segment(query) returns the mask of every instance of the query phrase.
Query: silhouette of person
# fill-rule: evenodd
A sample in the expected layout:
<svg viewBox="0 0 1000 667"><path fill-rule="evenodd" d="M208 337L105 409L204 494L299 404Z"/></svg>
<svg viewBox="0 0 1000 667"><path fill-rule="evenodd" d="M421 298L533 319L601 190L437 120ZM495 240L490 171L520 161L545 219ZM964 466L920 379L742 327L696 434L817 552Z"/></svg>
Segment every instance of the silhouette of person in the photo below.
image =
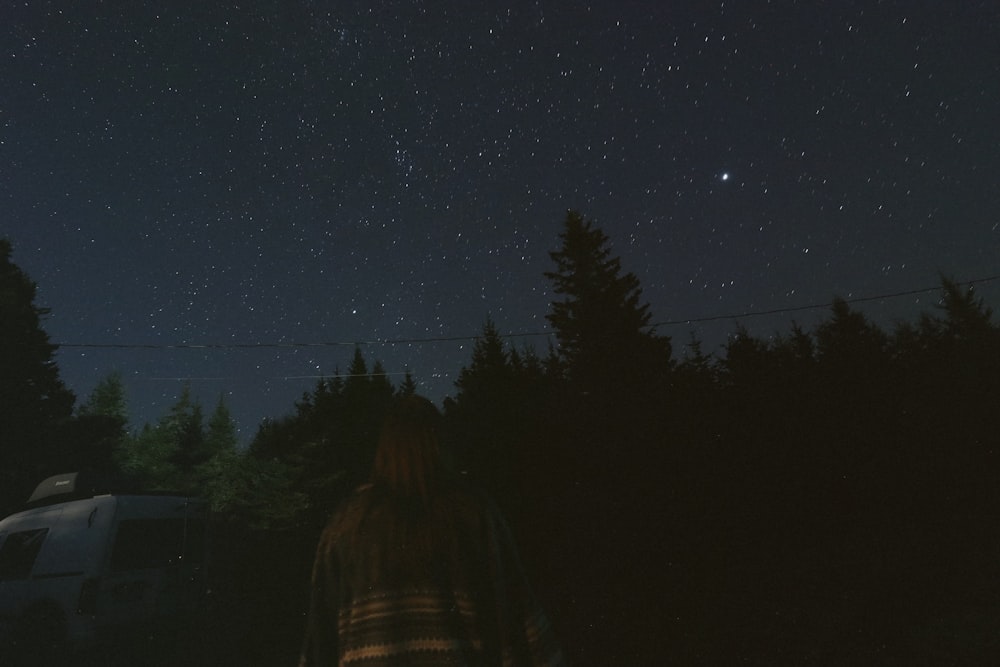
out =
<svg viewBox="0 0 1000 667"><path fill-rule="evenodd" d="M433 403L416 395L397 400L383 423L370 482L360 487L332 516L318 544L312 578L311 599L299 667L409 665L560 666L566 663L546 617L528 585L507 526L492 503L446 470L441 458L438 439L440 415Z"/></svg>

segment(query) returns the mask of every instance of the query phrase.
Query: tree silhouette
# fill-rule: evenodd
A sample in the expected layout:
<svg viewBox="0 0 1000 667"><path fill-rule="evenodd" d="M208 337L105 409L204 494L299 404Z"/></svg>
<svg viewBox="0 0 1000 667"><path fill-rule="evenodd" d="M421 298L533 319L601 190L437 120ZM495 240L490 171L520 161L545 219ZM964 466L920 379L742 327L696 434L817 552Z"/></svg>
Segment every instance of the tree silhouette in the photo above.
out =
<svg viewBox="0 0 1000 667"><path fill-rule="evenodd" d="M270 494L280 494L279 487L294 491L288 511L280 514L310 526L322 526L332 510L353 488L367 479L369 475L381 421L396 392L380 361L375 361L370 371L361 349L356 347L345 378L338 372L333 378L320 380L313 391L305 394L296 404L294 413L283 418L264 422L250 445L249 456L261 465L277 466L268 477L276 486L265 491Z"/></svg>
<svg viewBox="0 0 1000 667"><path fill-rule="evenodd" d="M408 396L416 394L418 388L411 372L408 369L405 373L404 381L400 385L397 391L398 396Z"/></svg>
<svg viewBox="0 0 1000 667"><path fill-rule="evenodd" d="M116 453L124 446L129 436L128 429L129 419L125 387L120 372L113 372L99 381L86 400L77 408L75 417L67 427L61 440L63 471L87 471L95 473L98 477L112 481L119 481L126 486L130 483L121 478L115 460Z"/></svg>
<svg viewBox="0 0 1000 667"><path fill-rule="evenodd" d="M145 424L141 430L133 436L125 438L115 453L115 461L120 471L145 489L161 491L179 491L202 495L211 494L209 487L218 480L218 457L224 457L236 447L235 424L221 395L206 427L202 406L192 394L189 385L185 383L178 398L155 424Z"/></svg>
<svg viewBox="0 0 1000 667"><path fill-rule="evenodd" d="M218 402L209 419L204 436L205 450L208 457L196 465L194 472L195 485L199 494L208 499L214 511L227 511L240 504L241 500L239 493L245 488L245 456L238 451L238 438L235 424L223 396L220 395Z"/></svg>
<svg viewBox="0 0 1000 667"><path fill-rule="evenodd" d="M59 429L71 415L75 398L62 382L54 357L57 347L51 343L41 324L49 310L35 305L36 285L11 259L12 247L8 240L0 238L0 435L0 507L8 509L24 501L34 485L46 475L59 472L57 437Z"/></svg>
<svg viewBox="0 0 1000 667"><path fill-rule="evenodd" d="M457 467L489 491L509 515L514 515L534 493L532 479L539 470L551 470L551 445L545 426L550 417L548 389L550 382L541 363L532 350L517 351L507 346L491 318L487 318L473 346L470 365L462 368L455 382L457 396L446 399L444 406L447 426L447 441Z"/></svg>
<svg viewBox="0 0 1000 667"><path fill-rule="evenodd" d="M561 249L549 253L557 268L544 274L553 284L555 293L563 298L553 302L547 318L555 330L558 343L557 354L574 389L582 394L596 393L605 396L612 396L627 388L638 385L647 392L663 379L670 363L671 347L669 338L657 336L649 330L650 316L648 304L642 303L639 281L633 273L622 273L620 258L611 255L610 240L592 221L585 221L577 211L568 211L561 236Z"/></svg>
<svg viewBox="0 0 1000 667"><path fill-rule="evenodd" d="M354 486L368 479L374 459L374 453L383 417L392 400L394 390L380 361L375 361L370 372L360 348L356 348L344 385L343 395L344 411L338 416L337 437L342 464L347 474L348 485Z"/></svg>
<svg viewBox="0 0 1000 667"><path fill-rule="evenodd" d="M483 403L509 394L510 377L512 373L509 354L505 348L504 342L491 318L487 318L480 336L475 339L472 351L470 366L462 368L455 382L459 398Z"/></svg>
<svg viewBox="0 0 1000 667"><path fill-rule="evenodd" d="M123 429L128 423L129 419L126 393L121 373L116 371L99 381L87 399L77 409L77 416L99 416L110 417L121 423Z"/></svg>
<svg viewBox="0 0 1000 667"><path fill-rule="evenodd" d="M191 477L195 469L210 458L211 453L206 444L204 414L201 404L192 397L190 384L184 383L180 396L159 426L168 432L177 444L172 459L180 474L187 478Z"/></svg>

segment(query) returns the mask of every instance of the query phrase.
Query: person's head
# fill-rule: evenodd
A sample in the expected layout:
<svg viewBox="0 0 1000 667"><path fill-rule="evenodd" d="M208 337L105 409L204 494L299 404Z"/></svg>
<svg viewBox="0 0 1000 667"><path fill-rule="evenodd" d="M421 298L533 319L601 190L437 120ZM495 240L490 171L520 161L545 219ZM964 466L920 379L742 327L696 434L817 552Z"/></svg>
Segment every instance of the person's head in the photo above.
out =
<svg viewBox="0 0 1000 667"><path fill-rule="evenodd" d="M383 423L375 455L372 477L372 482L400 496L427 498L429 491L441 472L441 456L438 437L441 415L432 402L418 395L410 395L396 400L388 412Z"/></svg>

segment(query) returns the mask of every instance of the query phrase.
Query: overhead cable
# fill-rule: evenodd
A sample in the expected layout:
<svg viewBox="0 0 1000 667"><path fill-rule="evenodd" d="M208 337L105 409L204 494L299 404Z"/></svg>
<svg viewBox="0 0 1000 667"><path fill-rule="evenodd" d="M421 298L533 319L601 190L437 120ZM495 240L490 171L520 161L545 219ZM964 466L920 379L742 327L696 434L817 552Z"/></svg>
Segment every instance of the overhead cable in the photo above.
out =
<svg viewBox="0 0 1000 667"><path fill-rule="evenodd" d="M481 334L474 335L422 337L341 341L229 343L111 343L61 342L54 345L63 348L110 349L148 349L221 350L290 348L353 347L365 345L396 345L472 341L481 338ZM830 303L816 303L812 304L765 310L752 310L736 313L659 321L648 325L650 328L726 320L732 320L805 311L830 307ZM851 304L884 300L940 291L941 287L937 286L862 297L843 299L844 303ZM502 334L501 338L519 338L553 336L555 331L536 331ZM954 282L956 286L971 286L1000 279L1000 274L966 281Z"/></svg>

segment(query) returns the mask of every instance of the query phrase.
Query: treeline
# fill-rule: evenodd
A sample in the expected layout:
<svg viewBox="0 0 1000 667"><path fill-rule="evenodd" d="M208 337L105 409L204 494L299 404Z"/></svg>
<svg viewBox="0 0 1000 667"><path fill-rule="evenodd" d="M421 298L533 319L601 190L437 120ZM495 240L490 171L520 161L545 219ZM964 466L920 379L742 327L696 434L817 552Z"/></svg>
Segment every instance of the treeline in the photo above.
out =
<svg viewBox="0 0 1000 667"><path fill-rule="evenodd" d="M1000 443L996 417L1000 399L1000 330L975 292L944 279L936 309L886 332L842 300L834 299L829 316L810 332L793 325L788 332L762 340L738 328L718 353L705 353L696 339L676 354L670 339L653 330L638 280L612 255L610 241L595 224L569 212L547 277L557 295L547 316L557 341L546 351L515 347L487 320L443 410L446 451L456 469L491 492L512 522L528 569L575 664L934 664L975 662L989 653L1000 612L1000 541L992 527L1000 517ZM263 421L248 450L240 451L224 401L206 419L187 391L160 422L126 434L120 380L112 376L75 412L45 353L34 361L39 378L18 384L25 350L52 350L39 326L8 327L11 283L30 296L5 247L3 261L2 398L23 400L16 414L4 402L0 470L8 482L39 475L46 467L37 452L62 460L103 461L108 470L153 487L187 488L207 496L224 519L262 534L297 534L303 563L326 516L367 475L382 414L394 396L417 391L413 377L394 387L380 365L356 350L345 373L320 381L285 417ZM45 382L45 419L25 408L23 393ZM20 316L41 317L44 311L21 304Z"/></svg>

